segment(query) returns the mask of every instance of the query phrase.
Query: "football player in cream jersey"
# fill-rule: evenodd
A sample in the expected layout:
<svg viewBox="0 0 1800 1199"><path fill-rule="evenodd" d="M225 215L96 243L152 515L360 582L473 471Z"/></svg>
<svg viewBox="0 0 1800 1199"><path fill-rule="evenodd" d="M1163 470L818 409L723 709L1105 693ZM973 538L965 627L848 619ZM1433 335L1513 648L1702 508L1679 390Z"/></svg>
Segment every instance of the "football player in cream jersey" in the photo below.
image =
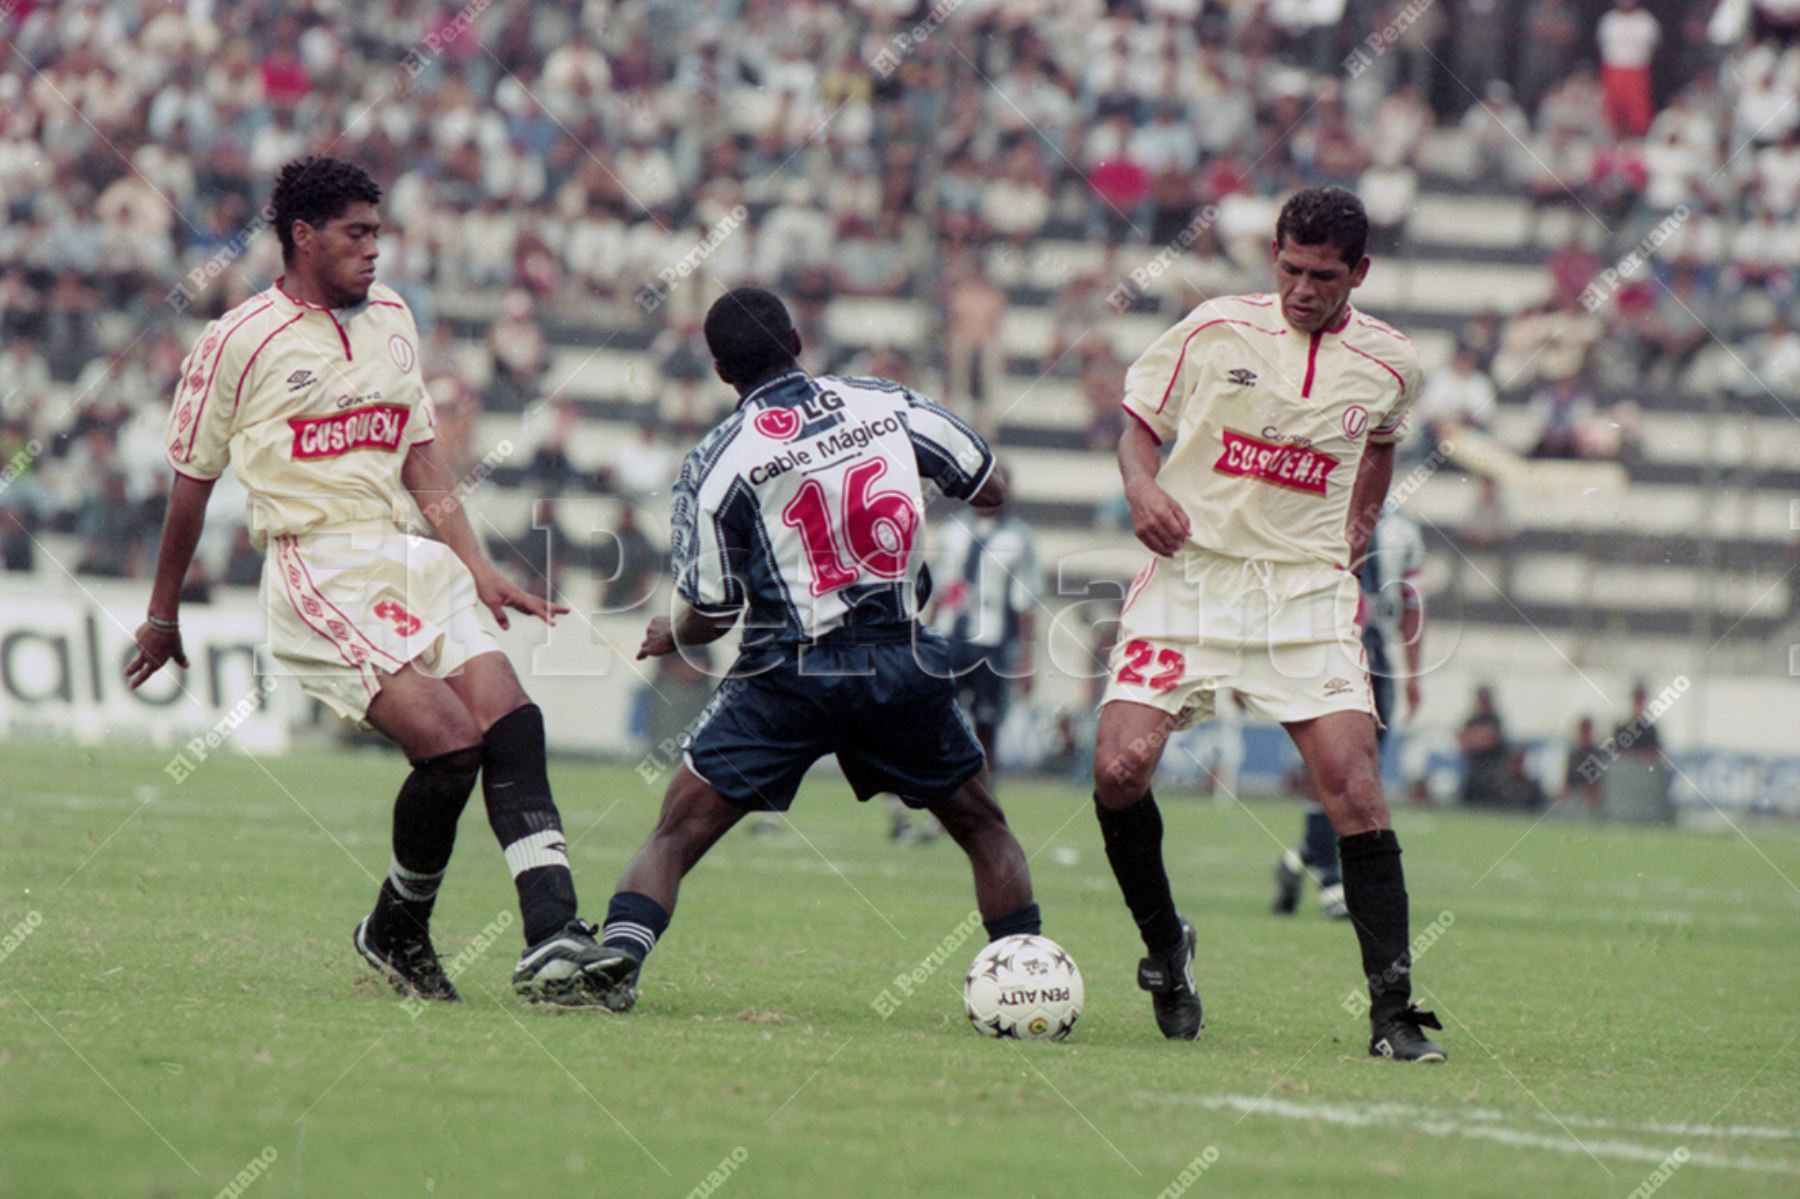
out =
<svg viewBox="0 0 1800 1199"><path fill-rule="evenodd" d="M1210 714L1220 688L1236 691L1251 715L1283 724L1306 763L1339 840L1345 906L1357 934L1370 997L1371 1054L1404 1060L1443 1061L1445 1052L1420 1030L1439 1023L1411 1004L1408 905L1398 844L1380 788L1374 705L1356 623L1358 564L1391 480L1395 444L1422 379L1410 340L1349 302L1368 272L1366 215L1357 196L1338 187L1295 193L1279 215L1271 252L1277 292L1208 300L1159 337L1127 372L1124 407L1131 419L1118 449L1136 535L1154 555L1127 594L1098 727L1095 766L1097 812L1111 866L1149 952L1138 972L1165 1037L1195 1039L1204 1015L1192 975L1197 937L1175 907L1161 854L1162 822L1150 786L1169 734Z"/></svg>
<svg viewBox="0 0 1800 1199"><path fill-rule="evenodd" d="M170 660L186 669L179 628L179 591L201 532L210 491L229 464L248 492L251 538L266 554L261 591L273 657L306 691L342 718L374 728L396 743L412 763L394 808L392 864L371 913L354 929L355 950L404 995L443 1001L460 998L432 948L428 921L452 851L458 820L479 776L489 818L516 882L527 945L514 976L515 989L530 1000L585 1005L596 1001L587 968L601 957L592 927L578 919L564 836L547 777L544 724L491 632L511 608L544 619L566 610L509 582L485 558L435 443L435 419L419 366L420 338L408 306L376 278L381 190L362 167L316 156L290 162L280 170L271 203L286 272L269 287L208 325L185 362L166 433L166 456L175 474L148 611L127 676L134 689ZM435 541L405 531L416 506L438 534Z"/></svg>

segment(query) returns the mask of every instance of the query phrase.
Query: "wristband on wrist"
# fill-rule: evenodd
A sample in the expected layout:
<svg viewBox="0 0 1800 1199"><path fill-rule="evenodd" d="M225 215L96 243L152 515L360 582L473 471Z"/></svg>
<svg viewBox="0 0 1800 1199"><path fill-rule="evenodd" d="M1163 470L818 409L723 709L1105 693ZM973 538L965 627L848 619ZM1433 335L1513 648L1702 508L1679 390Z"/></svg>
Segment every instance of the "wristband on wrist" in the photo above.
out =
<svg viewBox="0 0 1800 1199"><path fill-rule="evenodd" d="M177 632L180 627L178 619L166 619L158 616L153 613L147 613L146 618L151 627L159 631L168 632Z"/></svg>

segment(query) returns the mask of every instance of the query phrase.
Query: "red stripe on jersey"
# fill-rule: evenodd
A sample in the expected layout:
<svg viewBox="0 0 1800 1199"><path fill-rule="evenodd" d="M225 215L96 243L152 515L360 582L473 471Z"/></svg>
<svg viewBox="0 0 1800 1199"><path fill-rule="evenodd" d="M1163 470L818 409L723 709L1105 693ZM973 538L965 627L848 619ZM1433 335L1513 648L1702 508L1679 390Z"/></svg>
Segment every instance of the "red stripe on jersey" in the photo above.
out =
<svg viewBox="0 0 1800 1199"><path fill-rule="evenodd" d="M376 300L372 300L368 302L373 306L384 306L398 308L405 308L404 304L396 301Z"/></svg>
<svg viewBox="0 0 1800 1199"><path fill-rule="evenodd" d="M1385 334L1405 344L1410 344L1410 338L1385 322L1359 313L1357 322L1360 327L1368 328Z"/></svg>
<svg viewBox="0 0 1800 1199"><path fill-rule="evenodd" d="M1286 330L1272 330L1248 321L1232 318L1217 318L1197 327L1184 339L1177 363L1157 409L1158 414L1163 411L1184 363L1188 346L1196 335L1206 329L1218 324L1226 324L1241 325L1272 336L1283 336Z"/></svg>
<svg viewBox="0 0 1800 1199"><path fill-rule="evenodd" d="M1137 413L1127 405L1121 404L1123 411L1140 425L1153 439L1159 446L1163 444L1163 440L1142 416Z"/></svg>
<svg viewBox="0 0 1800 1199"><path fill-rule="evenodd" d="M1334 325L1324 328L1323 332L1338 333L1345 329L1348 325L1353 314L1353 308L1346 302L1340 318Z"/></svg>
<svg viewBox="0 0 1800 1199"><path fill-rule="evenodd" d="M354 361L347 333L333 312L327 309L326 314L331 320L340 338L347 361Z"/></svg>
<svg viewBox="0 0 1800 1199"><path fill-rule="evenodd" d="M1255 299L1245 296L1237 296L1230 299L1240 303L1256 307L1267 308L1273 306L1273 300L1263 300Z"/></svg>
<svg viewBox="0 0 1800 1199"><path fill-rule="evenodd" d="M1403 395L1405 384L1403 378L1397 370L1382 360L1350 343L1346 342L1344 347L1374 362L1392 375L1400 387Z"/></svg>
<svg viewBox="0 0 1800 1199"><path fill-rule="evenodd" d="M303 314L296 314L265 337L247 361L234 396L234 403L233 407L234 415L241 399L241 393L244 383L248 379L251 367L255 359L266 345L278 334L299 320Z"/></svg>
<svg viewBox="0 0 1800 1199"><path fill-rule="evenodd" d="M1317 352L1323 336L1323 330L1316 330L1310 336L1307 367L1302 388L1302 398L1309 398L1315 375Z"/></svg>
<svg viewBox="0 0 1800 1199"><path fill-rule="evenodd" d="M331 320L340 338L347 361L353 361L350 343L345 331L332 310L325 306L300 299L287 292L284 286L285 274L277 279L274 285L276 290L293 303L305 309L315 310L325 313Z"/></svg>
<svg viewBox="0 0 1800 1199"><path fill-rule="evenodd" d="M253 318L274 305L271 301L248 313L221 338L219 346L207 375L192 429L189 434L186 457L190 459L200 423L200 418L210 394L213 382L228 342L233 335Z"/></svg>

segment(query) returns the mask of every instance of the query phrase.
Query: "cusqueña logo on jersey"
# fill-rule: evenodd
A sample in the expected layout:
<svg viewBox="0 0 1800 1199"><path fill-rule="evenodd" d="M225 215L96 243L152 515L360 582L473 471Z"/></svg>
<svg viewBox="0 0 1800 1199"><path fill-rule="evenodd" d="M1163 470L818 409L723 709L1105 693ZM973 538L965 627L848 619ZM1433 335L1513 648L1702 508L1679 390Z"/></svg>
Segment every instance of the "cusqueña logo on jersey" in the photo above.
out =
<svg viewBox="0 0 1800 1199"><path fill-rule="evenodd" d="M398 449L410 414L409 407L396 404L373 404L325 416L290 418L288 423L293 431L291 457L296 460L328 458L360 450L383 450L391 452Z"/></svg>
<svg viewBox="0 0 1800 1199"><path fill-rule="evenodd" d="M1215 472L1248 478L1316 495L1325 495L1329 476L1340 461L1335 456L1308 446L1278 444L1227 428L1222 431L1224 449L1214 466Z"/></svg>

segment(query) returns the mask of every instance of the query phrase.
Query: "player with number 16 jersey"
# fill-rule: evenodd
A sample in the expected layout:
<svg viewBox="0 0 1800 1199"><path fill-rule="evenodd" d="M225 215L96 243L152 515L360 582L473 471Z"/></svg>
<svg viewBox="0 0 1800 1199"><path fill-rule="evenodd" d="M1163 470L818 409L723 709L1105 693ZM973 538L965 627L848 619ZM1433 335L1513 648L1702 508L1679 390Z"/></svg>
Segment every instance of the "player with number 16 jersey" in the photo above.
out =
<svg viewBox="0 0 1800 1199"><path fill-rule="evenodd" d="M972 860L979 908L991 938L1041 931L1025 858L991 793L980 745L955 701L949 646L916 619L924 581L923 519L928 489L985 508L1004 502L1005 482L986 443L963 421L904 387L884 379L810 376L798 366L799 340L782 301L763 289L746 287L727 293L709 310L704 331L719 377L739 393L738 406L687 455L675 489L671 556L680 613L652 621L639 657L656 656L716 640L744 619L740 655L703 711L651 837L626 869L609 908L603 942L612 984L607 1006L630 1008L641 964L669 923L682 876L749 810L786 811L811 764L833 753L859 800L887 791L933 813Z"/></svg>

